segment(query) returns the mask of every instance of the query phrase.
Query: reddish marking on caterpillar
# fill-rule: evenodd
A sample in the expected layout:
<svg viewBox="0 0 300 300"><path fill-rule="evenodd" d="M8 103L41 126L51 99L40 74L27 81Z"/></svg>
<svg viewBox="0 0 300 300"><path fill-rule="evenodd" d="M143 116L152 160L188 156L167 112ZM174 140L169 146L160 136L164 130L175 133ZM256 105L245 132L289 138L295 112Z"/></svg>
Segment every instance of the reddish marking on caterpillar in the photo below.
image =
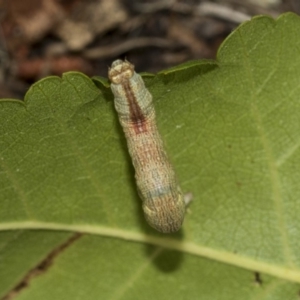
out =
<svg viewBox="0 0 300 300"><path fill-rule="evenodd" d="M125 134L129 151L135 170L135 176L139 194L143 202L143 208L146 219L150 226L163 233L168 233L178 231L182 225L186 208L186 203L176 178L175 173L164 149L162 140L156 126L155 112L152 100L152 96L146 88L143 81L142 77L134 71L134 66L127 61L115 60L109 70L108 76L111 82L111 88L114 95L114 104L119 116L119 120Z"/></svg>

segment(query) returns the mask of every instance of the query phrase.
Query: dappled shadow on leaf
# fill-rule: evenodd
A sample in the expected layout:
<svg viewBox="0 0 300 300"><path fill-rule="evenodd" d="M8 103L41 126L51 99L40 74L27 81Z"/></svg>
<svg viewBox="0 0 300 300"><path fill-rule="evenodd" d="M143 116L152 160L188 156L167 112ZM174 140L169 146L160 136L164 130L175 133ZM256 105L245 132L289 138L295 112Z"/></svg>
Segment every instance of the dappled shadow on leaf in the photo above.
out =
<svg viewBox="0 0 300 300"><path fill-rule="evenodd" d="M153 264L161 271L165 273L170 273L175 271L178 270L183 262L183 253L181 252L158 247L155 247L149 244L146 248L146 254L149 258L149 259L153 258L153 253L157 252L159 249L159 254L153 260ZM184 236L183 229L180 229L178 232L169 234L165 234L159 233L153 229L152 228L152 232L155 234L160 235L160 237L168 239L173 238L180 240L183 240ZM148 226L147 230L149 233L149 227L144 220L144 224Z"/></svg>
<svg viewBox="0 0 300 300"><path fill-rule="evenodd" d="M262 280L260 272L254 272L254 280L256 285L261 286L263 284L263 280Z"/></svg>
<svg viewBox="0 0 300 300"><path fill-rule="evenodd" d="M179 269L181 265L183 262L183 255L181 252L167 249L161 249L161 251L157 257L153 260L153 264L161 271L165 273L171 273ZM147 253L147 254L150 258L153 254L153 252L158 248L149 245L146 249Z"/></svg>

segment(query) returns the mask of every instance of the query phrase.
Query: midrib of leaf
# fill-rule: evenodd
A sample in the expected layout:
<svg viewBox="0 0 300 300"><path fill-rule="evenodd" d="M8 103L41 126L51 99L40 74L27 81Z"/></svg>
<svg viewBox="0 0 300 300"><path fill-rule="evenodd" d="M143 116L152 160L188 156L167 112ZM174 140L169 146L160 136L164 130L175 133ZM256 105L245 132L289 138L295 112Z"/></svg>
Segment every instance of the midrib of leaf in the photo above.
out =
<svg viewBox="0 0 300 300"><path fill-rule="evenodd" d="M72 231L122 239L128 241L132 241L149 244L194 255L203 257L232 265L257 272L263 273L287 280L300 283L300 270L290 267L275 265L265 262L256 260L252 258L217 249L214 249L190 242L186 240L181 241L177 239L166 236L161 236L161 237L149 235L142 233L119 229L102 226L82 225L72 225L42 222L28 221L29 222L4 223L0 224L0 230L33 229L39 230L44 229L62 231Z"/></svg>

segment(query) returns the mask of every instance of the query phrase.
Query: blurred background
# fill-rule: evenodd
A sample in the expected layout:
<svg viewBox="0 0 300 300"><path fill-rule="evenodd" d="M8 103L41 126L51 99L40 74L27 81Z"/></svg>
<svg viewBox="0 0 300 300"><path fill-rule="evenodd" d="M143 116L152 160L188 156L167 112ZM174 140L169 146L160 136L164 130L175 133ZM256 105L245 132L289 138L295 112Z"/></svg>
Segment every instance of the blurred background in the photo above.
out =
<svg viewBox="0 0 300 300"><path fill-rule="evenodd" d="M275 18L280 14L288 10L300 14L300 0L294 0L178 0L41 0L0 0L0 98L17 98L22 99L29 86L38 79L51 75L61 75L64 71L77 70L90 76L99 75L107 78L107 69L116 58L126 58L134 64L138 72L156 72L192 59L215 58L219 46L230 33L235 28L242 22L249 20L252 16L262 14L271 16Z"/></svg>

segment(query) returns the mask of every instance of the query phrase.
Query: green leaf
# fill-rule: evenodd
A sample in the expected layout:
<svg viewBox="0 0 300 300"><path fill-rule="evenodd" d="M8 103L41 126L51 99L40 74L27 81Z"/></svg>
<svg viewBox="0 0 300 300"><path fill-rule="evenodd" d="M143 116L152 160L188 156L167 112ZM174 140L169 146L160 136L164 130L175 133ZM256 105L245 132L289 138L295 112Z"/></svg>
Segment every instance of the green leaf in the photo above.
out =
<svg viewBox="0 0 300 300"><path fill-rule="evenodd" d="M275 20L261 16L243 24L229 36L220 48L217 61L193 61L161 72L155 77L146 76L145 81L154 98L158 125L183 190L193 194L193 201L188 210L183 228L179 233L171 235L160 234L151 229L144 220L135 186L134 175L123 134L113 107L113 97L105 80L97 78L93 81L82 74L74 72L64 74L62 78L50 77L35 83L28 92L24 101L0 100L0 230L0 296L16 294L15 299L283 299L298 299L300 278L300 205L299 171L300 153L300 101L298 96L300 68L300 20L298 16L288 13ZM38 266L47 253L51 264L37 275L34 266ZM91 234L71 238L64 230ZM29 229L48 229L49 231L30 231Z"/></svg>

